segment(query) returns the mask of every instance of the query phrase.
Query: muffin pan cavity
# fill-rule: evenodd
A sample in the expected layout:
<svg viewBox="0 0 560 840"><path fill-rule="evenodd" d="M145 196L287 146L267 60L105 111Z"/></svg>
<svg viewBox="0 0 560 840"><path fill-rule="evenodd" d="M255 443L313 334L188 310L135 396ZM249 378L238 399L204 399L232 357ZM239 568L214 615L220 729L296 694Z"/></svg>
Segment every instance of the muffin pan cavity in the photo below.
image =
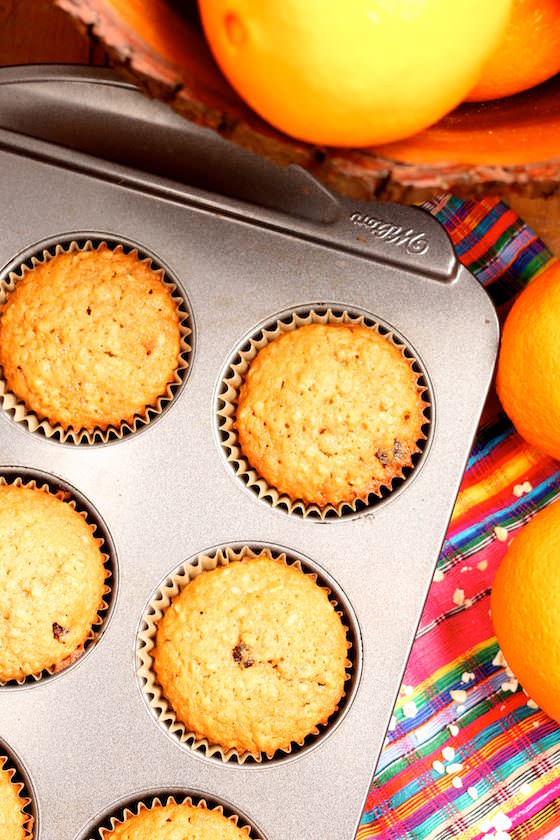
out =
<svg viewBox="0 0 560 840"><path fill-rule="evenodd" d="M170 787L163 790L154 790L136 794L114 803L94 819L83 829L75 840L105 840L109 832L114 830L118 825L133 817L151 810L160 806L165 807L169 805L186 805L210 811L214 811L229 820L237 827L243 831L248 840L268 840L265 836L248 817L224 800L195 791L187 791Z"/></svg>
<svg viewBox="0 0 560 840"><path fill-rule="evenodd" d="M279 510L316 521L334 521L370 512L410 482L410 477L418 471L429 447L434 411L434 399L427 372L409 343L395 328L358 307L329 303L294 307L279 313L257 326L253 332L244 338L228 360L219 382L216 401L217 432L222 451L229 467L251 492L260 500ZM370 329L398 349L416 376L416 387L421 400L423 422L418 436L413 444L409 461L390 479L365 497L357 496L354 501L320 505L289 497L269 484L248 461L241 448L235 420L239 391L251 363L265 346L279 337L309 324L361 325Z"/></svg>
<svg viewBox="0 0 560 840"><path fill-rule="evenodd" d="M28 687L52 680L56 677L64 674L76 667L98 643L104 633L115 604L118 581L116 549L108 529L100 514L83 494L63 480L41 471L24 468L0 466L0 485L12 485L32 488L50 494L67 503L82 516L90 528L104 559L105 578L102 605L97 611L97 617L85 642L57 666L52 669L44 669L39 673L30 674L23 679L0 682L0 691ZM53 625L53 632L64 633L64 628Z"/></svg>
<svg viewBox="0 0 560 840"><path fill-rule="evenodd" d="M17 286L33 269L46 263L61 254L77 252L94 252L106 247L111 252L135 257L139 263L146 265L161 281L169 291L177 314L180 339L180 350L177 366L161 395L153 403L146 405L145 411L134 415L133 420L91 429L71 425L64 426L38 414L10 391L0 365L0 407L14 420L28 429L56 442L88 446L121 440L140 430L158 418L169 407L184 385L189 372L192 359L194 337L192 316L186 295L174 273L156 255L129 239L92 232L73 232L50 238L37 243L16 256L0 275L0 309ZM145 353L152 353L149 346ZM109 359L112 353L108 350L107 355Z"/></svg>
<svg viewBox="0 0 560 840"><path fill-rule="evenodd" d="M361 636L357 620L348 599L333 579L313 561L294 551L264 544L238 544L223 545L204 551L181 564L160 584L150 599L139 627L137 652L138 664L138 676L142 693L150 711L166 732L184 747L213 760L245 766L275 764L296 758L309 751L327 737L340 723L351 704L359 683L362 663ZM313 732L298 743L292 742L287 749L277 749L273 755L225 749L204 739L199 739L177 718L173 709L167 700L154 672L152 655L159 621L176 596L197 577L207 571L259 555L264 555L301 571L327 593L329 601L339 617L346 634L347 649L345 667L344 692L335 710L326 723L315 727ZM300 632L305 634L305 627L300 627ZM238 657L244 656L240 649Z"/></svg>

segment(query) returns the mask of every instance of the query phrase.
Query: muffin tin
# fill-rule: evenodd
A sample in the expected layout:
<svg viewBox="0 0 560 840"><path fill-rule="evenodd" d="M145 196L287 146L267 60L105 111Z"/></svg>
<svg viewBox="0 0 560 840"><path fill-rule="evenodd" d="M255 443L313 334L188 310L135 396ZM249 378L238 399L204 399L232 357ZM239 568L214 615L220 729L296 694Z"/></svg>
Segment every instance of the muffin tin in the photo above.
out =
<svg viewBox="0 0 560 840"><path fill-rule="evenodd" d="M499 332L493 306L476 280L457 262L445 231L426 212L394 205L360 204L329 194L300 169L281 170L184 121L104 70L49 68L11 68L0 73L0 264L3 275L48 243L102 239L134 245L170 269L189 310L192 348L187 376L163 413L139 430L111 443L77 444L49 439L0 411L0 459L5 472L70 484L99 515L107 532L115 572L110 611L102 635L70 669L30 684L0 687L0 737L23 761L34 793L35 840L84 840L129 802L182 794L224 804L262 840L351 840L355 833L493 370ZM333 584L356 641L351 690L336 720L312 743L281 758L241 764L201 753L170 734L150 712L138 672L137 648L146 607L157 586L185 561L217 546L283 549ZM412 473L388 496L341 517L304 517L261 499L230 467L220 434L220 396L224 372L251 335L287 312L329 309L361 313L401 338L417 362L429 395L431 414L426 444Z"/></svg>

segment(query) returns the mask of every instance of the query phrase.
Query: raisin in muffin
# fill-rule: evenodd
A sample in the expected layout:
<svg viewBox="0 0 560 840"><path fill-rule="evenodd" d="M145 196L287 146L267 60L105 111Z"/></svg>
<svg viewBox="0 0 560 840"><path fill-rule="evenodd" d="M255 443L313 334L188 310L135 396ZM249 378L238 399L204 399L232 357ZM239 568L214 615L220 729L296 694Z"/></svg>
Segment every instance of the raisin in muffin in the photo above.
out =
<svg viewBox="0 0 560 840"><path fill-rule="evenodd" d="M44 669L54 672L63 668L80 655L103 606L106 572L104 565L105 559L88 523L71 505L50 493L33 487L0 484L0 681L22 680L31 675L40 675Z"/></svg>
<svg viewBox="0 0 560 840"><path fill-rule="evenodd" d="M168 287L162 282L161 275L134 254L102 245L95 250L75 250L61 253L25 272L8 295L0 316L0 358L7 389L41 420L46 419L51 425L91 432L132 423L135 416L145 416L148 407L154 407L174 380L181 351L180 317Z"/></svg>
<svg viewBox="0 0 560 840"><path fill-rule="evenodd" d="M239 391L234 424L242 454L254 470L271 487L290 498L322 507L363 500L383 487L390 487L394 478L402 475L403 468L412 466L412 455L418 451L418 441L424 437L422 431L424 402L412 364L388 338L365 326L354 324L324 324L312 323L283 334L263 347L252 361Z"/></svg>
<svg viewBox="0 0 560 840"><path fill-rule="evenodd" d="M263 552L202 573L182 589L159 621L152 657L155 674L166 700L188 732L227 753L231 749L239 755L272 756L276 750L289 750L292 742L301 743L332 715L344 693L348 646L346 631L327 594L309 575Z"/></svg>

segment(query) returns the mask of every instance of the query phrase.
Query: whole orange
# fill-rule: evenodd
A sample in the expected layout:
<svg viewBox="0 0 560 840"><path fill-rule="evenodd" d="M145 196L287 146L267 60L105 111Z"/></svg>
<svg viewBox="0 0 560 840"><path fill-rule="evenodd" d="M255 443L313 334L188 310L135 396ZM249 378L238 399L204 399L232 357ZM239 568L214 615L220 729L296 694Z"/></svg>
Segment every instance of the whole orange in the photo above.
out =
<svg viewBox="0 0 560 840"><path fill-rule="evenodd" d="M560 263L556 261L528 285L518 297L507 318L503 329L498 364L497 389L502 405L518 431L527 441L553 457L560 459Z"/></svg>
<svg viewBox="0 0 560 840"><path fill-rule="evenodd" d="M509 17L512 0L469 0L468 4L449 0L198 0L203 24L212 52L228 80L249 105L275 127L296 138L314 143L339 146L361 146L401 139L428 126L456 106L474 86L484 64L501 39Z"/></svg>
<svg viewBox="0 0 560 840"><path fill-rule="evenodd" d="M491 597L492 619L500 647L508 664L530 697L555 720L560 720L560 503L556 502L536 515L512 541L495 577Z"/></svg>
<svg viewBox="0 0 560 840"><path fill-rule="evenodd" d="M485 65L480 78L474 89L467 96L468 101L490 100L511 95L539 84L560 72L560 0L514 0L511 17L502 40Z"/></svg>

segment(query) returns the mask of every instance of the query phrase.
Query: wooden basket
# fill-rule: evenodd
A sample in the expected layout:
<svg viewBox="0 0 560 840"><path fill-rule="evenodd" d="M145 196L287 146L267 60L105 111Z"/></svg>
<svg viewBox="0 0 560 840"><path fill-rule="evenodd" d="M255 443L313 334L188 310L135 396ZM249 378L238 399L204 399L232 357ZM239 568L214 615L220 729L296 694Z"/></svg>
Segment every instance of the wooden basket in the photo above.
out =
<svg viewBox="0 0 560 840"><path fill-rule="evenodd" d="M201 30L194 0L53 0L82 26L93 40L102 42L114 67L150 95L166 101L185 118L215 129L227 138L281 164L297 163L313 172L316 177L339 192L360 199L378 198L405 201L419 200L438 190L450 190L459 195L477 195L498 190L502 195L513 191L528 196L549 196L560 189L560 76L526 93L495 102L463 105L432 127L404 141L369 149L345 149L321 148L292 139L269 126L246 106L225 80L213 60Z"/></svg>

